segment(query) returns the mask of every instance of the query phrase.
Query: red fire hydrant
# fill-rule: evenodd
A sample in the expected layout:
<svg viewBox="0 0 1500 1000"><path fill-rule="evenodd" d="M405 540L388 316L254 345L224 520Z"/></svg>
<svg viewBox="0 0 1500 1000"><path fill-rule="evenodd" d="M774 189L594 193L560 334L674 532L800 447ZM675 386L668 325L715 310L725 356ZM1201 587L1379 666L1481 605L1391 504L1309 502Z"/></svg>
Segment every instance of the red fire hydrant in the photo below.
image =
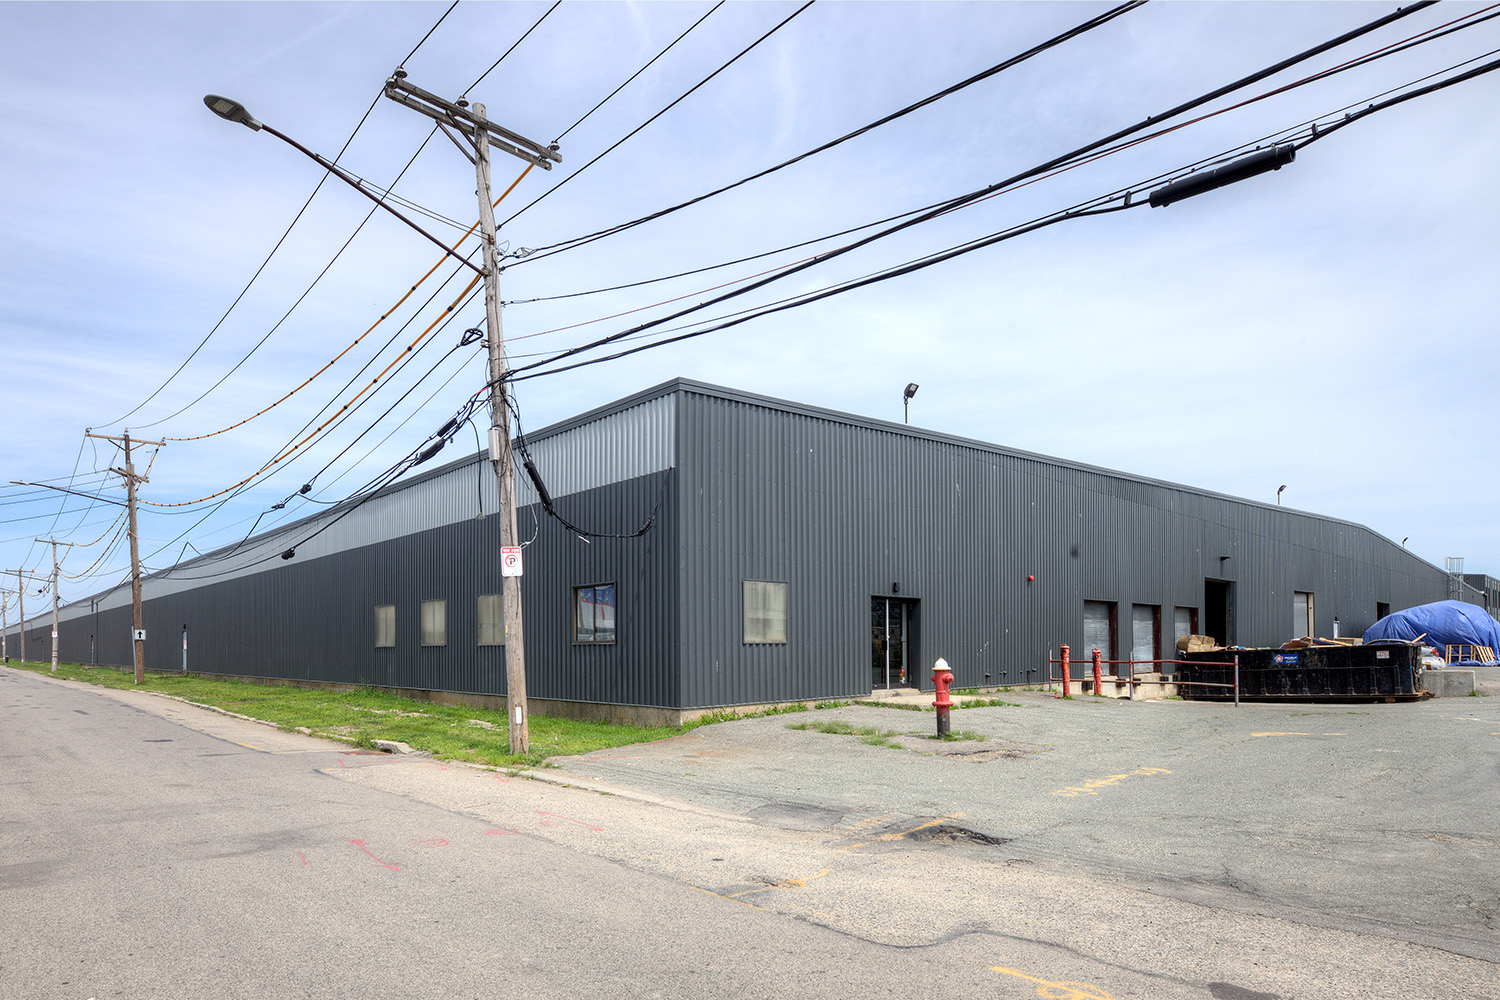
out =
<svg viewBox="0 0 1500 1000"><path fill-rule="evenodd" d="M936 689L936 697L933 703L937 713L937 735L940 739L950 733L950 711L952 703L950 693L950 688L954 676L945 659L940 658L935 662L932 674Z"/></svg>

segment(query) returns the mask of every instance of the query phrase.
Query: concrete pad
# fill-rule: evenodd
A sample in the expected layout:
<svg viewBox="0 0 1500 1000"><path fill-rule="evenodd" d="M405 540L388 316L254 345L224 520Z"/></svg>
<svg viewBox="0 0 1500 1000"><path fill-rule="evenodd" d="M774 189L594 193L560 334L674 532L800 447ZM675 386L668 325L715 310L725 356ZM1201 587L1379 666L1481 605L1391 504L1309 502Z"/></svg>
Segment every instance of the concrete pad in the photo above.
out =
<svg viewBox="0 0 1500 1000"><path fill-rule="evenodd" d="M1422 670L1419 682L1422 690L1429 691L1436 697L1460 697L1467 696L1475 692L1475 671L1458 669Z"/></svg>

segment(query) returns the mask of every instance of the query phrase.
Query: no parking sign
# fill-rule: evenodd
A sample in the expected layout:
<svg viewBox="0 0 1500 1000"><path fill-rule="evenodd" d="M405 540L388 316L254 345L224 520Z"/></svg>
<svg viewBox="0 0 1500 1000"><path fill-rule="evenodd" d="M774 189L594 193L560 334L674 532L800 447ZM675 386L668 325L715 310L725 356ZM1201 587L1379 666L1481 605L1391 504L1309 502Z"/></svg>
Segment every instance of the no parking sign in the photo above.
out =
<svg viewBox="0 0 1500 1000"><path fill-rule="evenodd" d="M502 577L522 577L522 546L502 546L501 554L502 572Z"/></svg>

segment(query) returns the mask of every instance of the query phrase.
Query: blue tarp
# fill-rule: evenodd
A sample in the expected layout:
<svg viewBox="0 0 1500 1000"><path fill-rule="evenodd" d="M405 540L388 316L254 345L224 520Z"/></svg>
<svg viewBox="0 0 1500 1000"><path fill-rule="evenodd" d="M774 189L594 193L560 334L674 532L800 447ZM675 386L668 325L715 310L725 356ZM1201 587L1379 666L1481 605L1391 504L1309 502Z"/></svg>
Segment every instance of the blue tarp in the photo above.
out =
<svg viewBox="0 0 1500 1000"><path fill-rule="evenodd" d="M1364 642L1393 641L1410 642L1423 635L1423 645L1433 645L1441 655L1446 645L1483 645L1500 653L1500 623L1483 609L1475 605L1447 600L1399 611L1379 620L1364 633Z"/></svg>

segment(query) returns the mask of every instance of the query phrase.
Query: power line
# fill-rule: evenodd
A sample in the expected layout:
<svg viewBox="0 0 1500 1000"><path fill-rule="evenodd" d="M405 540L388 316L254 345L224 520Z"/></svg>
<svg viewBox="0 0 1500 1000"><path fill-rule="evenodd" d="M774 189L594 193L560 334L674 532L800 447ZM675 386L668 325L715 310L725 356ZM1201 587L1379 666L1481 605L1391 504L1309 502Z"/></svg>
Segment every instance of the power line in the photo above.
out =
<svg viewBox="0 0 1500 1000"><path fill-rule="evenodd" d="M917 215L865 237L782 269L773 275L679 311L561 353L553 361L602 346L760 288L942 215L1063 165L1134 134L1240 89L1411 14L1432 4L1435 0L1425 1L1396 11L1178 105L1166 111L1018 173L1004 180L939 203ZM539 367L546 361L512 368L512 376Z"/></svg>
<svg viewBox="0 0 1500 1000"><path fill-rule="evenodd" d="M248 281L219 319L183 362L149 395L138 405L120 417L99 426L107 427L122 423L147 405L176 378L211 339L250 290L306 212L328 178L326 172L318 181L311 193ZM334 164L343 156L381 99L382 92L377 94L333 159ZM451 5L406 58L411 58L437 27L453 11Z"/></svg>
<svg viewBox="0 0 1500 1000"><path fill-rule="evenodd" d="M556 137L552 142L559 143L570 132L600 109L604 105L655 63L678 43L724 5L725 0L720 0L716 4L665 47L597 104Z"/></svg>
<svg viewBox="0 0 1500 1000"><path fill-rule="evenodd" d="M758 46L812 5L815 0L808 0L799 8L667 105L617 141L502 222L500 228L508 225L525 212L562 187L662 116Z"/></svg>
<svg viewBox="0 0 1500 1000"><path fill-rule="evenodd" d="M872 122L786 160L726 185L639 218L585 235L534 249L527 261L541 259L629 229L666 216L774 173L861 136L1007 70L1070 40L1080 36L1144 5L1147 0L1131 0L1077 25L995 65Z"/></svg>
<svg viewBox="0 0 1500 1000"><path fill-rule="evenodd" d="M153 427L179 416L200 402L226 381L257 352L307 298L338 261L381 206L378 202L367 214L313 280L252 348L221 377L190 402L173 413L141 426ZM410 168L436 132L435 127L398 174L392 186L400 180ZM224 430L232 429L268 411L299 390L295 389L291 393L249 418ZM191 440L197 438L168 438L168 440ZM207 437L213 434L197 435L197 437Z"/></svg>
<svg viewBox="0 0 1500 1000"><path fill-rule="evenodd" d="M743 311L708 326L602 357L513 377L516 382L608 361L725 329L765 315L793 308L928 267L1062 221L1140 206L1146 202L1130 202L1130 196L1173 175L1184 176L1183 168L1045 217L859 278ZM1281 133L1307 134L1293 147L1299 149L1365 117L1413 99L1442 90L1500 68L1500 60L1495 60L1443 80L1345 114L1342 120L1321 127L1315 119ZM1233 150L1191 165L1193 170L1225 160ZM1114 208L1089 207L1101 200L1111 201L1126 198L1126 203ZM533 365L514 369L518 372L539 367ZM1265 142L1259 139L1256 144L1243 144L1239 149Z"/></svg>
<svg viewBox="0 0 1500 1000"><path fill-rule="evenodd" d="M464 97L476 87L492 72L560 5L561 0L556 0L550 8L525 32L483 73L464 91Z"/></svg>

